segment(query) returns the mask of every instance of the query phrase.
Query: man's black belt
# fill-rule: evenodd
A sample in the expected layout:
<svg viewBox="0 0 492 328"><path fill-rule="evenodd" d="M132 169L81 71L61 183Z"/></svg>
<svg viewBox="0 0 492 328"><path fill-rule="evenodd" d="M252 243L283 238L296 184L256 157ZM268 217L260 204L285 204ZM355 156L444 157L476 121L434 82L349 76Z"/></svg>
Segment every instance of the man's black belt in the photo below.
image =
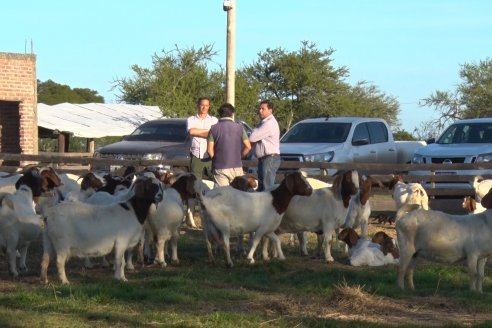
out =
<svg viewBox="0 0 492 328"><path fill-rule="evenodd" d="M259 158L258 159L258 160L262 160L269 157L276 157L280 155L278 154L270 154L263 156Z"/></svg>

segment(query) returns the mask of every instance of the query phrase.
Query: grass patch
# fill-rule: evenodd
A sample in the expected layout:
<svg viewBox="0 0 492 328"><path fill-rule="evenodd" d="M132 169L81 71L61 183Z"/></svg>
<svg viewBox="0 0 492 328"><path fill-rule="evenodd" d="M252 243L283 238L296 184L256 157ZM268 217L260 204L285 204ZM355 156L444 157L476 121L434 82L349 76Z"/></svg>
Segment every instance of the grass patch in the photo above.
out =
<svg viewBox="0 0 492 328"><path fill-rule="evenodd" d="M77 259L71 260L67 267L67 275L72 284L66 287L58 283L55 269L50 267L49 276L52 283L45 287L38 282L38 272L31 272L15 283L9 280L6 271L0 274L0 327L157 327L161 326L186 327L388 327L398 326L415 327L431 325L455 327L470 325L487 327L492 324L492 288L490 282L490 267L487 267L484 294L469 292L466 269L463 265L447 266L426 263L418 266L415 275L415 291L400 291L396 285L396 267L352 267L347 264L345 256L341 250L334 251L335 263L326 264L323 260L299 257L297 247L285 246L286 261L258 261L252 266L239 256L235 256L233 269L226 268L224 259L220 256L216 266L208 264L202 234L189 230L179 241L179 253L181 262L179 266L137 268L136 272L127 272L128 283L115 281L108 269L82 270ZM38 244L30 254L30 268L39 268L40 248Z"/></svg>

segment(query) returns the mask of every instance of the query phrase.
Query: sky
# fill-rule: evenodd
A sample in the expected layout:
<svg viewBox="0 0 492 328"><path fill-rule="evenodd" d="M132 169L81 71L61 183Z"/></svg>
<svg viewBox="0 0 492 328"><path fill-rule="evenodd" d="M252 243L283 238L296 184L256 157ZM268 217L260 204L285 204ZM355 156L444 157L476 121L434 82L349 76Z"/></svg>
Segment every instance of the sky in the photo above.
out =
<svg viewBox="0 0 492 328"><path fill-rule="evenodd" d="M492 0L235 0L236 16L236 30L235 65L237 69L253 63L261 52L276 48L294 51L300 49L303 39L315 43L319 50L334 49L332 65L337 68L344 66L349 70L348 84L354 85L359 81L366 81L376 86L384 93L397 99L401 105L399 118L402 128L410 132L437 116L434 108L420 107L419 102L439 90L453 92L461 81L459 71L463 64L476 64L492 56ZM152 56L178 47L183 49L211 44L218 54L213 61L225 68L227 15L222 8L223 0L69 0L25 0L21 1L3 1L1 6L0 35L0 52L21 53L35 53L37 60L37 78L42 81L50 80L76 88L88 88L97 91L108 103L117 102L119 91L112 88L116 79L134 77L130 66L152 67Z"/></svg>

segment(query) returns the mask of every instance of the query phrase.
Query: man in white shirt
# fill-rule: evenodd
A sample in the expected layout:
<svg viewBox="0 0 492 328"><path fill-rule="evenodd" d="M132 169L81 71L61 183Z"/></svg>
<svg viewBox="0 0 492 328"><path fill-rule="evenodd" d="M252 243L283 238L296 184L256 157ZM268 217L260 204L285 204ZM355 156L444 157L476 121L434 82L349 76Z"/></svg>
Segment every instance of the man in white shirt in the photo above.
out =
<svg viewBox="0 0 492 328"><path fill-rule="evenodd" d="M190 152L191 161L190 166L191 172L195 174L197 178L202 179L204 174L207 179L210 179L212 175L211 166L211 160L207 152L207 137L211 127L218 122L217 118L209 115L210 99L207 97L200 97L197 102L197 114L193 116L188 117L187 122L187 130L192 138L192 142Z"/></svg>

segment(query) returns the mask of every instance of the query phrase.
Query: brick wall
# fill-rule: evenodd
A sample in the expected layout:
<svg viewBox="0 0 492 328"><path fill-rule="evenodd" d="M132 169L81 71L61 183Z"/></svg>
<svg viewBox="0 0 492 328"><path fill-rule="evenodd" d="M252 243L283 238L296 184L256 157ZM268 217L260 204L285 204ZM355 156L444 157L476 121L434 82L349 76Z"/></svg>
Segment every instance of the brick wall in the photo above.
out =
<svg viewBox="0 0 492 328"><path fill-rule="evenodd" d="M38 154L37 106L36 58L34 54L29 55L10 53L4 53L0 52L0 125L2 125L1 141L1 145L2 152L13 152L16 150L23 154Z"/></svg>

